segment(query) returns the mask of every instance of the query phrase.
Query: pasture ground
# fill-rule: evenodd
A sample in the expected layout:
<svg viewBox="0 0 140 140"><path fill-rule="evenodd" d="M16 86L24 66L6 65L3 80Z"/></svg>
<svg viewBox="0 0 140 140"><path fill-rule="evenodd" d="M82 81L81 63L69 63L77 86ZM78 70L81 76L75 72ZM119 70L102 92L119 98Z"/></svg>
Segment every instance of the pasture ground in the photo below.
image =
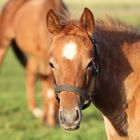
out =
<svg viewBox="0 0 140 140"><path fill-rule="evenodd" d="M96 109L93 105L89 108L83 112L83 121L81 122L81 126L79 130L74 132L67 132L62 129L59 125L55 128L49 128L43 124L41 120L35 119L32 115L27 109L27 105L25 93L25 78L24 80L25 73L23 69L17 61L14 56L11 49L9 49L4 62L1 70L0 68L0 140L58 140L56 139L65 140L107 140L106 136L103 121L100 112L96 110ZM79 18L80 14L82 13L85 6L91 8L94 14L96 19L105 17L106 14L114 17L118 17L124 21L130 24L138 26L140 25L140 0L112 0L114 1L106 0L83 0L79 2L78 0L64 0L67 4L73 17ZM41 102L40 87L38 81L37 86L37 98L39 103ZM4 0L0 0L0 4L2 4Z"/></svg>

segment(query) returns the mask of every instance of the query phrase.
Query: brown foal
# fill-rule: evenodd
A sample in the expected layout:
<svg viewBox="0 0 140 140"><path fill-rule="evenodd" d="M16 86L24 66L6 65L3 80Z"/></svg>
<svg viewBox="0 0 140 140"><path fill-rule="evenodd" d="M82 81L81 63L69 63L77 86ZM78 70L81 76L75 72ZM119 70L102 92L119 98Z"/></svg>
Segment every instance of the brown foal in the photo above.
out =
<svg viewBox="0 0 140 140"><path fill-rule="evenodd" d="M125 25L121 22L110 19L106 21L96 21L96 27L92 12L88 9L86 7L79 21L70 21L65 24L61 24L61 20L53 10L50 10L47 15L47 26L49 30L53 35L53 41L49 55L49 62L53 72L56 86L55 91L60 104L59 111L59 120L64 129L69 130L74 130L79 128L82 117L82 109L86 105L85 101L88 102L92 101L103 114L108 140L140 140L140 76L139 72L140 68L140 34L130 27Z"/></svg>

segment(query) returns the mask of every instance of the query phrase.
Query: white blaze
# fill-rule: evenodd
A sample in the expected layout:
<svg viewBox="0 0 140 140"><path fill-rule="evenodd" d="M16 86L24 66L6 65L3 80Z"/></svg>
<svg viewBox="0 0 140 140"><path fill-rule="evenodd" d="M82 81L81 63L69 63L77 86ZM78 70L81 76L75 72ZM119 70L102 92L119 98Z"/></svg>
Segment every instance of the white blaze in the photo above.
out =
<svg viewBox="0 0 140 140"><path fill-rule="evenodd" d="M64 48L62 54L63 52L63 57L65 57L67 59L72 60L75 56L77 53L77 46L75 42L70 42L66 44L65 44Z"/></svg>

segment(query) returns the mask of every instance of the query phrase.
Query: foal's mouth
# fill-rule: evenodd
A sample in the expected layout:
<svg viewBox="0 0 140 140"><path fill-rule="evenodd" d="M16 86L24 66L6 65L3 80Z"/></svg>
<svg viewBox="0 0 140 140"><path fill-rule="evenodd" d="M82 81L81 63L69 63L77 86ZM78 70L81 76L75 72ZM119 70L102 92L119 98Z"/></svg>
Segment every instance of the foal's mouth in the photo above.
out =
<svg viewBox="0 0 140 140"><path fill-rule="evenodd" d="M76 125L70 125L62 124L62 127L67 131L74 131L79 129L80 127L80 123Z"/></svg>

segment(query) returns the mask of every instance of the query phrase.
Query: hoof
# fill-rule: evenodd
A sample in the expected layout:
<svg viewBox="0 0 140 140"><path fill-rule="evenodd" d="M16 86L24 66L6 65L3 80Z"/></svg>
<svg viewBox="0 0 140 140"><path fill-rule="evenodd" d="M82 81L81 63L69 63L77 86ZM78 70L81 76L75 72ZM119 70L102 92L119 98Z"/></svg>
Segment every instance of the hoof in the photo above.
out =
<svg viewBox="0 0 140 140"><path fill-rule="evenodd" d="M39 108L35 108L32 112L35 117L38 118L43 118L44 114L42 110Z"/></svg>

